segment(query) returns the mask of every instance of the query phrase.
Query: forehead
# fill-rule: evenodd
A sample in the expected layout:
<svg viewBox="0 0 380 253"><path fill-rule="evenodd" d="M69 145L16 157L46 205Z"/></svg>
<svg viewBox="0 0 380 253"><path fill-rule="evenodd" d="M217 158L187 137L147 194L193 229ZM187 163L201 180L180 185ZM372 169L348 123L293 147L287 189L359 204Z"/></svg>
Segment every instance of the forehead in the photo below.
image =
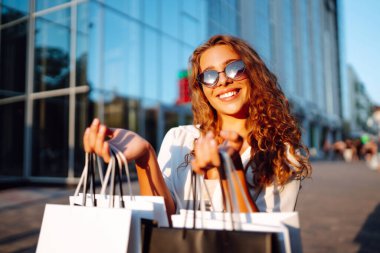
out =
<svg viewBox="0 0 380 253"><path fill-rule="evenodd" d="M224 67L224 64L228 61L232 59L240 59L239 55L231 46L227 45L217 45L208 49L204 52L203 53L200 58L200 66L201 70L212 67L213 68Z"/></svg>

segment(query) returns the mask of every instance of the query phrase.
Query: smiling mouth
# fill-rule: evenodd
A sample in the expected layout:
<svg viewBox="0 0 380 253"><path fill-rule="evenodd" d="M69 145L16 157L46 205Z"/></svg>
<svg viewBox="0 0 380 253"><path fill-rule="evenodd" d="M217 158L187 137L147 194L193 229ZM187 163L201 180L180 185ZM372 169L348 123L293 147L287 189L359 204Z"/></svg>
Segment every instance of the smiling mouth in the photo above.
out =
<svg viewBox="0 0 380 253"><path fill-rule="evenodd" d="M235 96L239 93L240 90L238 89L231 91L218 95L219 98L222 99L226 99L231 98Z"/></svg>

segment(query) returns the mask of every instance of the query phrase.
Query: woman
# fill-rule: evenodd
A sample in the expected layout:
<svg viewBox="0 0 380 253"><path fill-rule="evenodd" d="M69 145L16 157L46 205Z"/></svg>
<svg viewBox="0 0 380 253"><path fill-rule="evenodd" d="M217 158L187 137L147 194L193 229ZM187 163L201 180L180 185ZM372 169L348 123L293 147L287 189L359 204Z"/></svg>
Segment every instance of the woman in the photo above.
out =
<svg viewBox="0 0 380 253"><path fill-rule="evenodd" d="M86 152L94 152L103 157L106 162L110 160L108 141L120 148L128 160L135 160L140 187L141 195L159 195L164 197L169 215L175 213L180 208L185 207L190 192L190 169L204 175L208 185L215 185L219 176L217 169L221 162L218 153L218 149L226 149L234 158L243 190L236 193L240 211L247 211L249 207L245 206L243 199L244 195L248 197L250 206L254 211L294 211L301 180L312 172L307 156L301 154L309 154L301 142L301 135L295 119L290 115L288 102L278 85L276 77L269 71L258 55L246 42L232 36L216 35L195 50L190 60L190 82L194 120L193 125L173 128L165 136L157 160L152 146L135 133L123 129L109 130L96 119L84 134L84 144ZM220 190L216 187L211 196L214 205L221 206ZM107 134L112 139L105 141Z"/></svg>

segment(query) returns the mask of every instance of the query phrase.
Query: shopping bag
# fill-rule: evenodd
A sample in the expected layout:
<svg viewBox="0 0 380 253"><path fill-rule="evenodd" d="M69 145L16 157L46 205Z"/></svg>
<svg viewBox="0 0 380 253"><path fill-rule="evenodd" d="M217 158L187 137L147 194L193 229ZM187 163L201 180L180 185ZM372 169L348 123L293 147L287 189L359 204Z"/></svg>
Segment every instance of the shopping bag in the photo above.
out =
<svg viewBox="0 0 380 253"><path fill-rule="evenodd" d="M299 217L297 212L257 213L239 213L230 214L222 212L196 211L194 219L194 211L190 210L181 210L179 214L172 215L172 225L176 228L181 228L185 227L189 229L194 227L198 229L207 229L232 231L234 230L243 231L262 232L275 233L278 244L279 251L288 253L293 252L302 252Z"/></svg>
<svg viewBox="0 0 380 253"><path fill-rule="evenodd" d="M110 209L91 207L46 204L36 251L38 253L64 253L87 252L98 253L111 252L116 253L118 252L123 253L127 252L132 214L131 210L123 209Z"/></svg>
<svg viewBox="0 0 380 253"><path fill-rule="evenodd" d="M145 226L143 230L143 253L159 253L163 252L168 253L191 253L195 252L200 253L221 253L225 252L244 253L252 252L275 253L280 252L276 233L264 232L231 231L223 230L204 229L164 228L157 227L150 225L144 224Z"/></svg>
<svg viewBox="0 0 380 253"><path fill-rule="evenodd" d="M112 157L109 163L102 183L102 187L100 193L96 194L88 193L79 193L82 186L79 184L73 196L70 196L70 205L80 205L91 206L95 203L98 208L124 208L132 211L132 215L130 237L128 248L128 252L141 252L141 219L147 219L156 220L160 226L168 226L169 224L163 197L159 196L134 196L131 188L131 184L129 174L128 164L124 156L115 147L111 146L112 153ZM129 190L129 195L124 195L123 192L121 172L123 168L125 169L127 181L127 186ZM96 170L90 166L97 163L89 163L85 166L84 170ZM83 181L81 178L80 182L86 182L85 177L86 173L82 173ZM119 190L119 194L116 194L117 187ZM109 192L110 193L106 194L108 186Z"/></svg>
<svg viewBox="0 0 380 253"><path fill-rule="evenodd" d="M292 246L290 238L290 231L294 232L293 227L297 230L299 226L297 213L292 213L288 214L284 213L269 214L265 213L253 213L251 209L249 213L240 213L236 200L236 190L232 181L234 176L236 177L233 164L229 156L225 153L221 154L223 167L223 178L228 181L228 188L229 192L226 195L224 206L227 208L227 212L215 212L205 211L204 203L202 199L203 194L196 191L202 187L197 188L197 179L192 179L193 197L195 203L200 203L199 210L194 209L197 204L193 205L193 210L181 210L180 213L172 216L172 220L173 228L162 228L151 226L144 228L144 252L189 252L225 252L287 252L301 252L300 240ZM249 206L247 198L245 199L247 208ZM196 196L200 196L201 200L196 200ZM239 192L243 192L242 187ZM294 241L301 238L297 237ZM235 182L238 182L234 177Z"/></svg>

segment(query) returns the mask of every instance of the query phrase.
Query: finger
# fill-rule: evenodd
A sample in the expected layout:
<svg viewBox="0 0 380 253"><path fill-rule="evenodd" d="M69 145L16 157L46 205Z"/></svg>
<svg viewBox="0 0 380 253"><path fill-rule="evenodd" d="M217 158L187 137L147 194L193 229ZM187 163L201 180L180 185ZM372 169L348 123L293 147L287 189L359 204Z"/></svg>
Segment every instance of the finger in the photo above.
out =
<svg viewBox="0 0 380 253"><path fill-rule="evenodd" d="M89 142L89 143L91 150L96 151L94 150L96 142L96 141L99 125L99 120L95 118L92 123L90 127Z"/></svg>
<svg viewBox="0 0 380 253"><path fill-rule="evenodd" d="M220 136L224 139L225 139L225 145L230 146L237 150L240 150L243 144L243 138L237 132L233 131L224 130L220 132Z"/></svg>
<svg viewBox="0 0 380 253"><path fill-rule="evenodd" d="M204 170L208 170L209 168L213 168L220 165L220 161L218 152L218 148L216 140L214 139L214 135L211 133L207 133L205 137L199 140L196 145L196 160L197 164L200 168Z"/></svg>
<svg viewBox="0 0 380 253"><path fill-rule="evenodd" d="M220 165L220 160L218 148L217 143L215 139L211 139L209 143L209 153L211 164L216 167L219 167Z"/></svg>
<svg viewBox="0 0 380 253"><path fill-rule="evenodd" d="M224 130L220 131L220 136L224 139L228 141L237 142L242 142L243 140L242 136L240 136L237 132L228 130Z"/></svg>
<svg viewBox="0 0 380 253"><path fill-rule="evenodd" d="M99 130L96 137L95 150L95 152L99 155L101 155L103 150L104 140L105 139L106 127L104 125L100 125Z"/></svg>
<svg viewBox="0 0 380 253"><path fill-rule="evenodd" d="M92 150L90 146L89 140L90 132L90 128L86 128L85 133L84 131L83 141L84 149L86 153L88 153L92 152Z"/></svg>
<svg viewBox="0 0 380 253"><path fill-rule="evenodd" d="M110 143L106 142L103 144L102 151L102 156L105 162L108 163L109 163L110 159L111 161L110 151L109 144Z"/></svg>
<svg viewBox="0 0 380 253"><path fill-rule="evenodd" d="M198 164L196 160L192 160L191 162L192 170L196 173L202 175L204 174L204 172L200 166Z"/></svg>

